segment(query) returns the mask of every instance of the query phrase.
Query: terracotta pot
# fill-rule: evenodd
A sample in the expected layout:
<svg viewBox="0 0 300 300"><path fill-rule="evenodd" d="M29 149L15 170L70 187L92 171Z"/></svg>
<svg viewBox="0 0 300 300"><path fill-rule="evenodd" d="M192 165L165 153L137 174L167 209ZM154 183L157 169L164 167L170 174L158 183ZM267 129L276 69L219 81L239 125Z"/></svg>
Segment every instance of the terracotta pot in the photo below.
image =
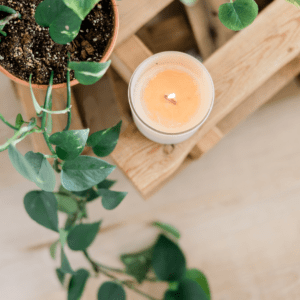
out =
<svg viewBox="0 0 300 300"><path fill-rule="evenodd" d="M114 16L114 24L113 35L104 53L104 55L100 62L106 62L110 56L116 43L118 33L119 25L119 16L117 8L116 0L111 0L113 8ZM29 87L29 82L26 81L16 77L10 73L5 69L1 66L0 67L0 71L12 80L19 84L21 84ZM34 89L47 89L48 85L31 84ZM53 85L53 89L66 88L66 83L63 83L59 84L55 84ZM79 82L75 79L71 81L70 85L73 86L78 84Z"/></svg>

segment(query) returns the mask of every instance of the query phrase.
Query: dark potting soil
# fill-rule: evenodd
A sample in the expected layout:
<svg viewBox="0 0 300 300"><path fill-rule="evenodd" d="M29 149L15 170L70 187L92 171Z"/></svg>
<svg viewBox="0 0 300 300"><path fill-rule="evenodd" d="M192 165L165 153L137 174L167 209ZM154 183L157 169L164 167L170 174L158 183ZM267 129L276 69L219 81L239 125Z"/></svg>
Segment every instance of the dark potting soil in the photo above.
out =
<svg viewBox="0 0 300 300"><path fill-rule="evenodd" d="M43 0L0 0L0 5L4 5L12 8L21 14L22 19L12 19L3 29L7 34L6 38L1 34L0 51L0 65L15 76L29 82L29 77L32 72L32 83L49 85L50 74L52 69L54 72L54 84L62 83L66 82L68 51L71 55L71 61L92 61L99 62L113 34L114 18L113 10L111 0L100 0L82 23L80 31L77 37L70 43L66 45L56 44L51 38L49 34L49 28L40 27L35 21L34 15L37 6ZM0 20L7 16L7 13L0 12ZM74 72L71 70L71 80L74 79Z"/></svg>

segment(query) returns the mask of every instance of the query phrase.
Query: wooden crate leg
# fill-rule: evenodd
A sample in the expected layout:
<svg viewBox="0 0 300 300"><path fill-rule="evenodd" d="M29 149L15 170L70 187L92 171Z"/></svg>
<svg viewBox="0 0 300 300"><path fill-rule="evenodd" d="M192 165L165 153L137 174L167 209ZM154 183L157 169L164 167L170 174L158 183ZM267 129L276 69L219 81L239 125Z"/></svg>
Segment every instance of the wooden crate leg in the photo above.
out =
<svg viewBox="0 0 300 300"><path fill-rule="evenodd" d="M199 1L193 6L185 6L186 11L193 31L197 44L200 53L203 60L209 57L215 50L215 46L211 35L210 34L210 24L208 16L208 11L203 1Z"/></svg>
<svg viewBox="0 0 300 300"><path fill-rule="evenodd" d="M203 154L207 152L211 149L221 140L224 135L218 127L214 127L206 134L203 137L195 146L189 154L189 156L193 159L199 159Z"/></svg>

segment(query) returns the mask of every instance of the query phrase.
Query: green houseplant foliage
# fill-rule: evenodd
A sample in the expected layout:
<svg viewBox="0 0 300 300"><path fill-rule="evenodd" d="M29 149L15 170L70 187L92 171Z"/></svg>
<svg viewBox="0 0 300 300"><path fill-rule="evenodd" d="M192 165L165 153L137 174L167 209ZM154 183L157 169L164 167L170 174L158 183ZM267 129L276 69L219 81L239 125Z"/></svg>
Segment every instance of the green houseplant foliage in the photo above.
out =
<svg viewBox="0 0 300 300"><path fill-rule="evenodd" d="M110 61L104 64L80 62L68 62L67 73L67 104L65 109L60 111L52 111L52 89L54 73L52 70L43 107L36 101L31 84L32 74L29 80L32 99L37 116L41 118L41 126L37 126L37 118L25 121L21 114L17 115L15 124L10 124L0 113L0 119L15 132L0 148L0 152L8 150L9 158L17 171L27 179L35 183L38 189L28 192L24 198L24 207L30 218L43 227L57 233L57 238L50 247L51 258L60 260L60 266L55 272L61 284L67 287L68 300L81 298L88 280L91 276L106 275L110 280L101 285L95 298L109 300L126 299L125 287L131 289L146 299L159 300L139 290L138 285L145 281L169 281L169 290L165 293L169 298L175 293L186 300L192 300L195 295L188 292L186 286L190 286L200 295L210 295L206 277L198 270L191 272L186 268L185 257L177 242L180 237L179 231L169 224L158 222L151 224L162 232L152 246L139 252L121 254L120 259L124 265L123 269L112 268L96 261L90 257L88 250L98 236L102 220L92 223L88 222L88 207L91 202L100 200L104 209L113 210L121 205L127 193L111 190L116 181L106 178L116 167L99 158L108 156L115 148L119 138L122 121L110 128L96 132L89 136L89 129L81 130L69 130L72 116L71 107L70 70L74 70L78 80L84 84L93 84L103 76L110 65ZM65 42L75 37L79 25L98 1L92 0L44 0L38 7L35 16L39 25L49 27L51 36L59 42ZM17 150L17 144L33 133L42 134L52 155L47 155L30 151L23 155ZM91 270L81 268L74 270L66 254L65 247L73 251L81 252L90 264ZM68 114L68 119L64 131L52 133L52 114ZM0 10L12 14L0 22L0 34L5 35L2 30L9 20L21 16L9 8L0 6ZM96 157L81 155L84 147L91 147ZM54 191L56 184L55 172L60 174L61 184L58 191ZM116 274L127 275L131 280L120 280ZM59 213L66 217L63 225L59 223ZM54 158L52 167L47 159Z"/></svg>

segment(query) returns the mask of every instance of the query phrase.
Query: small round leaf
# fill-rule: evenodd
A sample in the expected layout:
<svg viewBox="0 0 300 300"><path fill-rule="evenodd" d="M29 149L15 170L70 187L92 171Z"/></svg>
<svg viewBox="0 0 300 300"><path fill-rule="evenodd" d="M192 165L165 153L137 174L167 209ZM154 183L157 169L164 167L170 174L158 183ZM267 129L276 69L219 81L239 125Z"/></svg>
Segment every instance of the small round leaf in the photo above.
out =
<svg viewBox="0 0 300 300"><path fill-rule="evenodd" d="M189 279L185 279L180 281L179 286L177 292L179 294L179 298L177 299L184 300L208 300L207 296L203 290L195 281Z"/></svg>
<svg viewBox="0 0 300 300"><path fill-rule="evenodd" d="M189 279L193 280L199 284L207 296L208 300L212 299L211 298L210 295L210 291L208 282L205 275L200 271L197 269L188 269L185 276L188 280Z"/></svg>
<svg viewBox="0 0 300 300"><path fill-rule="evenodd" d="M45 227L54 231L58 232L58 226L57 205L57 201L53 193L48 192L44 191L30 191L25 195L24 200L24 205L27 212L32 219L41 225Z"/></svg>
<svg viewBox="0 0 300 300"><path fill-rule="evenodd" d="M70 191L83 191L88 189L104 180L116 167L100 159L95 157L85 156L82 155L73 160L66 161L62 167L61 180L63 187Z"/></svg>
<svg viewBox="0 0 300 300"><path fill-rule="evenodd" d="M232 3L226 3L222 4L219 8L219 18L222 23L228 28L232 30L237 31L242 29L246 27L252 23L256 17L258 13L258 6L254 0L237 0Z"/></svg>
<svg viewBox="0 0 300 300"><path fill-rule="evenodd" d="M87 143L88 145L92 147L93 151L97 156L102 157L108 156L114 149L116 146L119 138L122 122L121 120L116 126L103 130L94 133L88 138Z"/></svg>
<svg viewBox="0 0 300 300"><path fill-rule="evenodd" d="M153 222L152 225L159 228L160 229L167 233L172 235L176 238L179 239L180 237L180 232L174 227L172 225L160 222Z"/></svg>
<svg viewBox="0 0 300 300"><path fill-rule="evenodd" d="M163 235L160 235L154 247L152 261L152 266L154 270L157 277L158 278L163 281L177 281L181 279L184 275L186 271L186 261L184 255L178 245Z"/></svg>
<svg viewBox="0 0 300 300"><path fill-rule="evenodd" d="M89 224L81 224L77 225L72 229L68 235L67 241L68 243L69 248L75 251L82 251L89 247L91 245L95 238L99 230L100 225L101 221L98 222Z"/></svg>
<svg viewBox="0 0 300 300"><path fill-rule="evenodd" d="M56 150L57 154L60 159L65 160L72 160L79 156L82 152L84 149L87 139L88 139L89 129L86 129L82 130L73 130L58 132L51 135L49 139L51 144L57 145Z"/></svg>
<svg viewBox="0 0 300 300"><path fill-rule="evenodd" d="M102 195L102 204L104 208L108 210L112 210L118 206L120 204L127 194L127 192L121 192L113 191L105 189L99 189L98 192L101 197Z"/></svg>
<svg viewBox="0 0 300 300"><path fill-rule="evenodd" d="M102 284L98 292L98 300L124 300L126 299L126 295L124 290L122 286L114 282L109 282L109 281Z"/></svg>
<svg viewBox="0 0 300 300"><path fill-rule="evenodd" d="M79 269L73 274L69 283L68 290L68 300L76 300L81 298L86 282L87 281L89 276L89 272L87 270L83 269Z"/></svg>
<svg viewBox="0 0 300 300"><path fill-rule="evenodd" d="M90 85L95 83L102 78L103 75L105 74L111 63L110 59L109 61L104 63L92 62L69 62L68 67L73 70L75 71L75 77L81 84L86 85Z"/></svg>

